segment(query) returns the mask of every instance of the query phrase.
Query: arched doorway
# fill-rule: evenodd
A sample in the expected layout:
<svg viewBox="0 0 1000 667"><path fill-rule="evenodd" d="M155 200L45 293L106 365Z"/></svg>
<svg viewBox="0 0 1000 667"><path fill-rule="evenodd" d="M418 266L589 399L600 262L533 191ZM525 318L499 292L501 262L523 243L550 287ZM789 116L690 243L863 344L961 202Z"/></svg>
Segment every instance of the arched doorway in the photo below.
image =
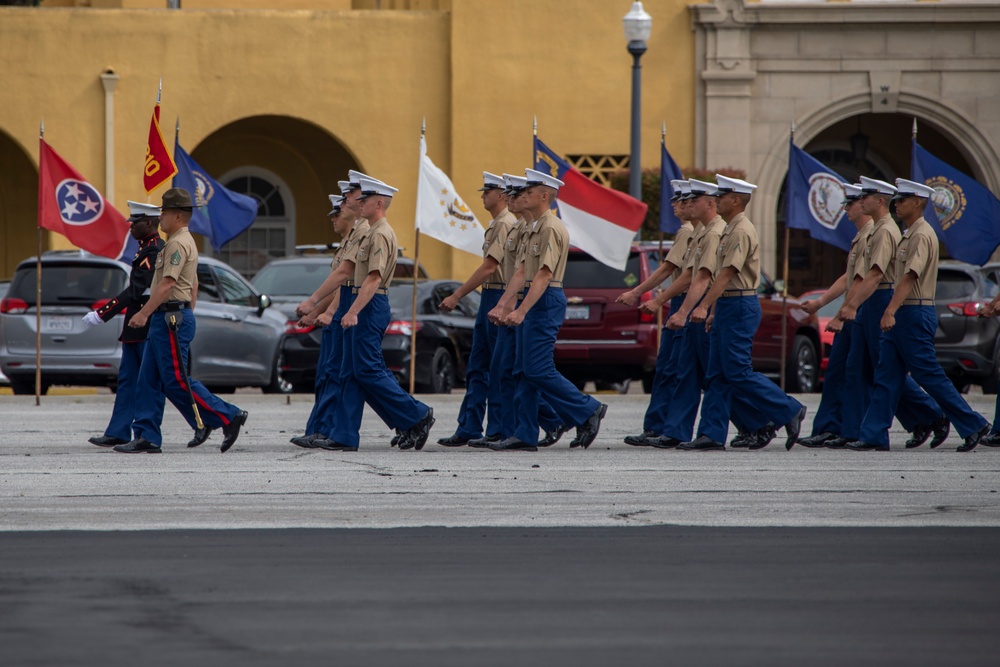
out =
<svg viewBox="0 0 1000 667"><path fill-rule="evenodd" d="M325 243L335 240L327 216L329 209L328 194L339 192L336 181L344 179L350 169L361 169L351 152L324 128L296 118L269 115L241 119L218 129L199 143L191 156L211 174L222 174L217 179L227 187L253 197L259 201L258 218L249 230L226 246L219 257L250 277L272 258L293 252L296 245Z"/></svg>
<svg viewBox="0 0 1000 667"><path fill-rule="evenodd" d="M8 135L0 130L0 279L9 279L18 263L22 260L37 253L38 175L38 169L28 153ZM43 248L48 248L48 232L43 237Z"/></svg>
<svg viewBox="0 0 1000 667"><path fill-rule="evenodd" d="M863 175L892 182L898 177L909 178L910 172L913 116L902 114L879 114L865 113L839 121L821 131L803 147L808 153L840 175L845 181L856 182ZM847 254L830 245L813 240L805 230L791 229L789 236L789 293L795 295L817 288L825 288L843 273ZM956 145L943 131L929 121L918 121L918 139L921 145L946 162L968 174L977 175L976 171ZM783 183L778 195L776 212L778 257L784 257L785 219L785 187ZM943 244L940 250L943 258L948 256Z"/></svg>

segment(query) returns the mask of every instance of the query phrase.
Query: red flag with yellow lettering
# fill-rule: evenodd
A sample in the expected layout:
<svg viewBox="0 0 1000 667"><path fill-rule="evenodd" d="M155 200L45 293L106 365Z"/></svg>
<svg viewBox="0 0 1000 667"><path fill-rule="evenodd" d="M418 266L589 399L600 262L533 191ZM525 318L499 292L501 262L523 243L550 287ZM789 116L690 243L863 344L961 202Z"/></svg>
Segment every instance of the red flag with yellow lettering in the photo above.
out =
<svg viewBox="0 0 1000 667"><path fill-rule="evenodd" d="M160 106L158 102L154 109L149 132L143 175L144 186L148 195L161 184L170 179L178 172L177 167L170 155L161 132L159 123L160 113Z"/></svg>

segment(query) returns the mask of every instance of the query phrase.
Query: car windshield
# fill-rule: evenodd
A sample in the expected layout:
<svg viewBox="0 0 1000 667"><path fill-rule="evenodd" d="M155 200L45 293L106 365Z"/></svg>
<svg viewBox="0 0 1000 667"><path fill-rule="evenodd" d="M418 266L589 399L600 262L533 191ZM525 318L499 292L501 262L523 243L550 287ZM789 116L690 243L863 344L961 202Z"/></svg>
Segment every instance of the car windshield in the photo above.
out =
<svg viewBox="0 0 1000 667"><path fill-rule="evenodd" d="M95 264L60 264L42 263L42 305L90 305L96 302L117 296L124 288L127 276L119 267ZM34 304L36 295L36 270L33 264L21 268L15 273L8 293L9 297L21 299L29 304Z"/></svg>
<svg viewBox="0 0 1000 667"><path fill-rule="evenodd" d="M310 262L290 262L270 264L261 269L252 280L254 287L261 293L273 296L309 296L319 287L330 273L330 263L308 261Z"/></svg>
<svg viewBox="0 0 1000 667"><path fill-rule="evenodd" d="M395 283L388 288L388 299L391 313L393 318L404 318L409 317L412 311L413 287L412 281ZM424 297L418 289L418 300Z"/></svg>
<svg viewBox="0 0 1000 667"><path fill-rule="evenodd" d="M639 261L640 253L632 253L627 262L625 270L621 271L603 264L589 255L581 252L571 252L568 257L566 270L563 282L565 288L590 288L625 289L632 288L640 282L641 278Z"/></svg>
<svg viewBox="0 0 1000 667"><path fill-rule="evenodd" d="M961 271L954 271L942 269L938 272L936 291L936 298L941 300L964 299L974 296L976 285L974 279L969 275Z"/></svg>

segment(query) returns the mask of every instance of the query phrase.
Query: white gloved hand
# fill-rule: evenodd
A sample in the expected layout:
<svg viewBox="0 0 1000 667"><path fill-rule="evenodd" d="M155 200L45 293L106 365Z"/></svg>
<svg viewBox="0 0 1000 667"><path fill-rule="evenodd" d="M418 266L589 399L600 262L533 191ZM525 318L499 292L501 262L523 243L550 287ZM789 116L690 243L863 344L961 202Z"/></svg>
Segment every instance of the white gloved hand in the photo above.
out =
<svg viewBox="0 0 1000 667"><path fill-rule="evenodd" d="M103 323L103 321L100 317L96 311L91 311L85 315L82 319L87 325L92 326L98 325Z"/></svg>

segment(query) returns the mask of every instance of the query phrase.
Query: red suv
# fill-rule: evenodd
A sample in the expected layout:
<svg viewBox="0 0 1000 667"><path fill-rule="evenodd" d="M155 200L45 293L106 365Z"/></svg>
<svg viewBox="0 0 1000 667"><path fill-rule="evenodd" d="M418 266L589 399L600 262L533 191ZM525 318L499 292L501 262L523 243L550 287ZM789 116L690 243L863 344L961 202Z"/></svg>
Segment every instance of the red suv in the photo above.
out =
<svg viewBox="0 0 1000 667"><path fill-rule="evenodd" d="M618 295L644 281L656 268L659 262L659 244L634 244L624 271L614 270L575 248L570 250L564 282L567 305L566 316L555 345L555 361L560 373L579 386L588 381L603 384L642 379L644 391L650 391L657 357L657 318L614 301ZM800 302L790 296L787 311L786 389L792 393L815 392L819 374L820 329L815 315L808 315L797 307ZM762 319L754 338L752 354L755 369L775 379L780 376L782 301L769 276L762 273L758 296L762 310ZM654 297L651 291L642 296L643 301ZM663 244L665 253L672 245L668 242Z"/></svg>

